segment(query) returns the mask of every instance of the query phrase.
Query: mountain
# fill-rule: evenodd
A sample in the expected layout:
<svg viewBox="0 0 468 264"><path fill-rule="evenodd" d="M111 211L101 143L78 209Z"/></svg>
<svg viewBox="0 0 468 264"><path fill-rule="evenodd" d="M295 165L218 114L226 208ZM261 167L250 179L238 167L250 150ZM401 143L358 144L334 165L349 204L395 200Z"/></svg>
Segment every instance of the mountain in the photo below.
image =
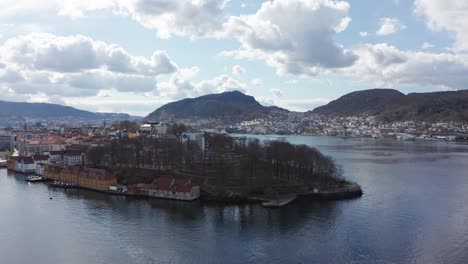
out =
<svg viewBox="0 0 468 264"><path fill-rule="evenodd" d="M96 113L77 109L72 107L55 104L43 103L10 102L6 101L0 101L0 119L12 118L19 119L17 118L30 119L42 119L47 120L69 118L92 120L111 119L115 120L128 119L134 118L127 114L117 113Z"/></svg>
<svg viewBox="0 0 468 264"><path fill-rule="evenodd" d="M327 104L327 105L316 108L312 111L315 113L327 115L333 114L336 115L361 115L359 114L375 115L383 111L387 105L392 104L405 98L404 94L396 90L390 89L373 89L371 90L357 91L345 95Z"/></svg>
<svg viewBox="0 0 468 264"><path fill-rule="evenodd" d="M326 105L314 109L312 113L318 114L343 116L360 115L370 115L377 116L378 119L388 121L403 121L407 120L436 122L437 121L468 121L468 90L425 93L411 93L406 95L396 90L390 89L372 89L370 90L358 91L347 94L333 101Z"/></svg>
<svg viewBox="0 0 468 264"><path fill-rule="evenodd" d="M189 98L174 102L169 103L159 108L147 116L145 120L166 120L189 119L220 119L227 123L253 119L271 113L287 113L290 111L274 106L270 107L266 107L257 102L254 97L246 95L238 91L231 91L218 94L212 94L194 98Z"/></svg>

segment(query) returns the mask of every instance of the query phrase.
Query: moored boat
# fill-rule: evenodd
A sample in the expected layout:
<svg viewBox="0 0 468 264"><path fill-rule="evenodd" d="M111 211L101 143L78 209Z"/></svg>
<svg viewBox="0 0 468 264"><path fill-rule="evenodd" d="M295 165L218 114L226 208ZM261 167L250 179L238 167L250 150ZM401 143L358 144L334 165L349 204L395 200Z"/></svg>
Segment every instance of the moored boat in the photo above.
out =
<svg viewBox="0 0 468 264"><path fill-rule="evenodd" d="M65 188L65 189L76 188L78 187L78 185L74 183L70 183L58 181L55 181L50 184L52 187Z"/></svg>
<svg viewBox="0 0 468 264"><path fill-rule="evenodd" d="M40 182L47 181L48 179L44 177L40 176L28 176L25 180L28 182Z"/></svg>

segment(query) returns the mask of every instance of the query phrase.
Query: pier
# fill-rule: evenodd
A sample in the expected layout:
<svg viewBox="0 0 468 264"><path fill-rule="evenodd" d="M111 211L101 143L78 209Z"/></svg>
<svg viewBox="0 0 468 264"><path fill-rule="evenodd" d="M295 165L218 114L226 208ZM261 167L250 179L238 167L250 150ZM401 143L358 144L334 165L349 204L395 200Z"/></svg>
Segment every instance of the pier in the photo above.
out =
<svg viewBox="0 0 468 264"><path fill-rule="evenodd" d="M264 207L273 208L277 208L282 207L294 201L297 197L296 195L286 195L282 196L279 196L273 199L267 200L269 201L262 202L262 206Z"/></svg>

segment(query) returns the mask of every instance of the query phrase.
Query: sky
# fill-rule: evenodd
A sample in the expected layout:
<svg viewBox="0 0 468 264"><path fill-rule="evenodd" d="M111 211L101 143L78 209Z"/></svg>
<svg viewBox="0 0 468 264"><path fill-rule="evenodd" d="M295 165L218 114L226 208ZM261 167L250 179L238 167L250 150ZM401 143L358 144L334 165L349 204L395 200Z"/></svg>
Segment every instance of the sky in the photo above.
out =
<svg viewBox="0 0 468 264"><path fill-rule="evenodd" d="M347 1L321 0L275 0L271 1L219 0L0 0L0 100L56 103L97 112L120 112L144 116L166 103L184 98L235 90L254 96L262 105L275 105L295 111L307 111L353 91L375 88L393 88L405 93L459 90L467 88L468 76L468 0L351 0Z"/></svg>

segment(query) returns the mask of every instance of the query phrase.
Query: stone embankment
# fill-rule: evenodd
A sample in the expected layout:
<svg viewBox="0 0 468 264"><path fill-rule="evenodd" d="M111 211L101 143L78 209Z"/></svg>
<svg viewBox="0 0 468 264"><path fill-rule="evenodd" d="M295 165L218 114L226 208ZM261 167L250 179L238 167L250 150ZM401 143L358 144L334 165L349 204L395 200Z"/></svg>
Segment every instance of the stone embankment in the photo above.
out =
<svg viewBox="0 0 468 264"><path fill-rule="evenodd" d="M317 189L307 192L285 194L274 196L251 196L247 197L237 193L228 192L221 194L215 195L205 194L201 199L208 202L231 203L260 203L266 207L281 207L291 203L297 199L305 200L304 199L314 200L318 199L325 200L332 200L349 199L361 197L363 193L361 186L351 181L343 186L329 189Z"/></svg>

